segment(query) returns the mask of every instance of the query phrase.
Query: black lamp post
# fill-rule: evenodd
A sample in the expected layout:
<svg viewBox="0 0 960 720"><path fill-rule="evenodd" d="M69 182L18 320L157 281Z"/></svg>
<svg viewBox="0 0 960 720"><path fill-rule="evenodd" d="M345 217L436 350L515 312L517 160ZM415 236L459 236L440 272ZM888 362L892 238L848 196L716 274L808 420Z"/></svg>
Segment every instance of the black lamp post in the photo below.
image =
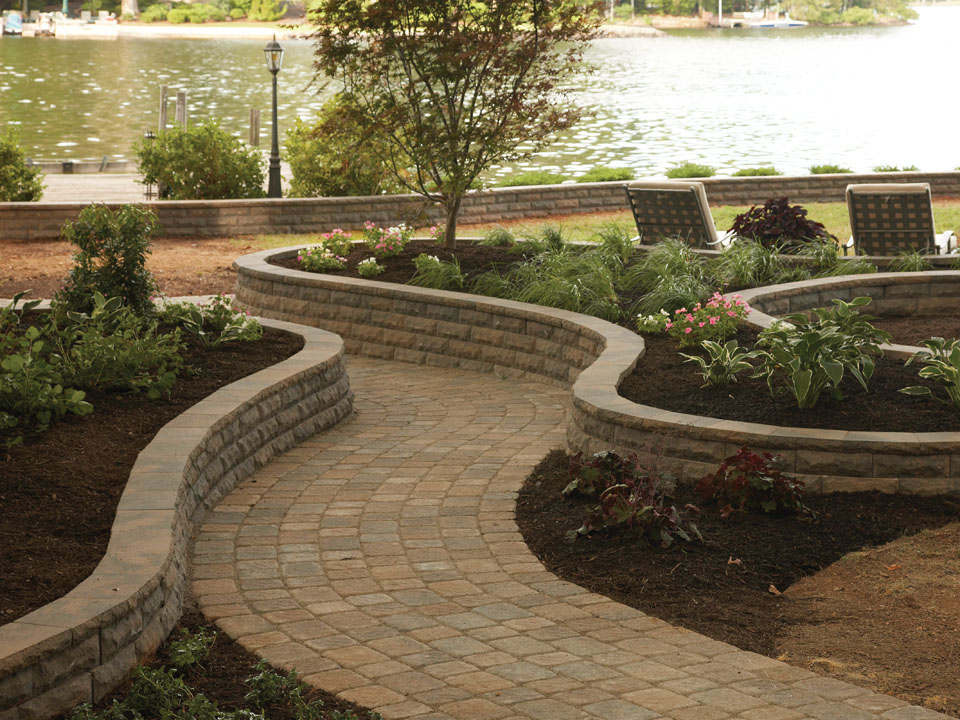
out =
<svg viewBox="0 0 960 720"><path fill-rule="evenodd" d="M282 198L280 168L280 162L278 128L277 87L277 75L281 68L283 54L284 52L274 36L264 49L268 69L272 75L272 141L271 154L269 160L269 171L267 196L271 198Z"/></svg>

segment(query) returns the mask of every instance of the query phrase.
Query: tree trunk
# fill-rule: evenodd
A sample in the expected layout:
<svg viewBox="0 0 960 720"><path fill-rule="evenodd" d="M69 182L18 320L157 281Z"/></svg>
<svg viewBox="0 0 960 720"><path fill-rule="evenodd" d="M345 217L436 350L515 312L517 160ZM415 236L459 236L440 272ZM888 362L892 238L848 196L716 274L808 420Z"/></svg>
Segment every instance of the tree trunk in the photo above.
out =
<svg viewBox="0 0 960 720"><path fill-rule="evenodd" d="M462 199L462 195L450 199L446 207L447 212L443 246L448 249L455 249L456 245L456 233L457 219Z"/></svg>
<svg viewBox="0 0 960 720"><path fill-rule="evenodd" d="M121 0L121 17L130 16L134 18L139 18L140 11L139 10L138 0Z"/></svg>

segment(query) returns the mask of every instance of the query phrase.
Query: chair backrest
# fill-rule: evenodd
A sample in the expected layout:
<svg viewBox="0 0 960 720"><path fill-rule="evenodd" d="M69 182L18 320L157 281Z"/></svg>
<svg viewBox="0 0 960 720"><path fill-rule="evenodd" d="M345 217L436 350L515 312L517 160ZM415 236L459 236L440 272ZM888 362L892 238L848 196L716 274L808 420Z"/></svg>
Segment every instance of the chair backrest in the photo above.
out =
<svg viewBox="0 0 960 720"><path fill-rule="evenodd" d="M846 195L852 236L858 253L869 255L895 255L899 251L911 249L936 253L935 232L930 186L926 183L913 183L891 184L852 184L847 186Z"/></svg>
<svg viewBox="0 0 960 720"><path fill-rule="evenodd" d="M698 247L706 247L708 243L715 243L717 239L716 228L710 213L703 184L698 182L655 182L637 181L624 186L642 243L654 243L666 239L681 238Z"/></svg>

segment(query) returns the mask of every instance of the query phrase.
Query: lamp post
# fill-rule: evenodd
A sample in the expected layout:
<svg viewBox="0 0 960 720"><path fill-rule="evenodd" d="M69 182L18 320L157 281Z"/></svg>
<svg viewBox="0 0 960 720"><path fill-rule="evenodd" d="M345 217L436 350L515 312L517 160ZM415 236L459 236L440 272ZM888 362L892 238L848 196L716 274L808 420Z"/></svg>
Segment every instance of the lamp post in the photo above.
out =
<svg viewBox="0 0 960 720"><path fill-rule="evenodd" d="M277 90L277 75L281 68L283 54L284 52L275 37L264 48L267 67L272 75L272 143L269 161L268 190L266 195L270 198L282 198L281 184L278 127Z"/></svg>

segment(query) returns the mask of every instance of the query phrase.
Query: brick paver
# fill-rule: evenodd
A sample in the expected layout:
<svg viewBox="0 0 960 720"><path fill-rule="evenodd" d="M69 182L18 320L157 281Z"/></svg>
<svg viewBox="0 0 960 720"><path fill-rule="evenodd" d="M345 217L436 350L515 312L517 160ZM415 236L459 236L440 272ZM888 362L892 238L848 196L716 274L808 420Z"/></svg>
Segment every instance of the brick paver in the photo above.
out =
<svg viewBox="0 0 960 720"><path fill-rule="evenodd" d="M204 612L232 636L279 668L298 668L307 681L378 710L386 718L456 719L509 718L674 718L931 718L944 716L702 637L562 581L546 571L525 546L514 521L514 499L523 479L546 452L564 443L565 392L545 385L468 372L352 357L349 366L356 416L286 454L242 483L210 513L194 548L194 591Z"/></svg>

